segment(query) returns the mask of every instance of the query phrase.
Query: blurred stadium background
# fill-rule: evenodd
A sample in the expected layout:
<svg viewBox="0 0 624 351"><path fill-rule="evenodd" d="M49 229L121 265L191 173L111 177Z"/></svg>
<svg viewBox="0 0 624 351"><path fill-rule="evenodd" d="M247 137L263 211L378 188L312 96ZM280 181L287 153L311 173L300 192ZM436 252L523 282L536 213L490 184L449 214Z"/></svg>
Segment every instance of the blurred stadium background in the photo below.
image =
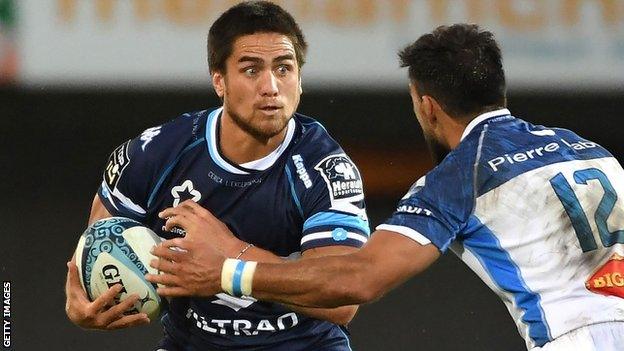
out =
<svg viewBox="0 0 624 351"><path fill-rule="evenodd" d="M206 62L205 35L215 17L237 0L0 0L0 161L2 165L0 231L0 278L12 281L12 339L14 350L150 350L160 333L158 325L111 333L83 331L69 323L64 314L65 263L84 227L92 197L98 185L104 161L114 147L148 127L162 123L186 111L203 109L219 103L210 86ZM317 117L354 158L363 173L372 225L376 225L388 215L410 184L432 167L422 137L411 110L405 72L397 67L396 51L439 24L465 21L476 22L495 32L503 48L509 84L509 107L515 115L538 123L570 128L610 149L620 160L624 154L621 113L624 108L624 0L346 0L276 1L292 12L303 28L311 47L303 75L304 92L299 112ZM450 253L446 255L431 269L374 304L363 307L351 327L354 350L524 350L523 343L501 301Z"/></svg>

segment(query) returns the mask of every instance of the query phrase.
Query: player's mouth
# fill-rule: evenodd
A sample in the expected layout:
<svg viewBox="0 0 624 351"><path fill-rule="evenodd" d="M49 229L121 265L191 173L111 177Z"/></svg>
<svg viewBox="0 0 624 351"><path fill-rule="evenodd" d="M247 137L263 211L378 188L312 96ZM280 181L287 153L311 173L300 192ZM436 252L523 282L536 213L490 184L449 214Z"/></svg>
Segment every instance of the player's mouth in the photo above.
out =
<svg viewBox="0 0 624 351"><path fill-rule="evenodd" d="M262 104L264 105L259 105L258 108L260 110L267 114L273 114L282 109L283 109L283 106L278 104Z"/></svg>

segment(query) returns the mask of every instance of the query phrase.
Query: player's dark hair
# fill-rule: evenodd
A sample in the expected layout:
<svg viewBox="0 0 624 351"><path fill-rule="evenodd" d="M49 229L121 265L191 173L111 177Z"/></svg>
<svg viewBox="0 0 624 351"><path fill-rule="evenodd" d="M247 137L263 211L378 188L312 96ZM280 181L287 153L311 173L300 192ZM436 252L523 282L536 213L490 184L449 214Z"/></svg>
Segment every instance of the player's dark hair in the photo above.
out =
<svg viewBox="0 0 624 351"><path fill-rule="evenodd" d="M226 11L214 22L209 31L207 43L208 59L209 68L211 72L225 72L227 58L231 55L234 43L239 37L256 33L278 33L287 36L294 46L296 57L299 67L303 66L307 49L307 44L300 28L292 16L281 7L268 1L245 1L230 8Z"/></svg>
<svg viewBox="0 0 624 351"><path fill-rule="evenodd" d="M505 106L506 102L505 98L506 90L505 77L502 61L501 51L492 33L481 29L476 24L455 24L448 26L440 26L433 31L420 37L416 41L399 52L401 67L408 67L410 80L415 86L420 96L427 95L435 98L448 115L463 117Z"/></svg>

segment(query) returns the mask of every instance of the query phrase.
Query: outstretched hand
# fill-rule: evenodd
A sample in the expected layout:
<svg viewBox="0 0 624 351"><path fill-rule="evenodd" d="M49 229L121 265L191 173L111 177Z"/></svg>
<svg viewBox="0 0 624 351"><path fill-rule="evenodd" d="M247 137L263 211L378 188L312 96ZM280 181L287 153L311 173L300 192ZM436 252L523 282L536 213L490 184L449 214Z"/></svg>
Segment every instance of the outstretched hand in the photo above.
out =
<svg viewBox="0 0 624 351"><path fill-rule="evenodd" d="M209 211L192 201L188 200L175 207L166 209L158 214L162 218L167 218L164 230L170 230L176 227L182 228L186 233L185 238L177 238L164 241L153 248L152 253L158 258L151 261L149 265L159 271L159 275L147 274L146 278L149 282L160 284L157 293L166 297L197 296L211 296L221 292L221 268L226 256L239 251L246 244L234 236L225 224L212 215Z"/></svg>

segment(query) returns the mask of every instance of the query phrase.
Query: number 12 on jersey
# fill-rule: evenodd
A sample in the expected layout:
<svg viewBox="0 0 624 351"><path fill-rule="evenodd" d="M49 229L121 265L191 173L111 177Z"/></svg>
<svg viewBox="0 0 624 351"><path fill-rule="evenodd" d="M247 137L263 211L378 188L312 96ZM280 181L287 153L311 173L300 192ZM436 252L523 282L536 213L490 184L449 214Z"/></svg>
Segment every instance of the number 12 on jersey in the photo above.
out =
<svg viewBox="0 0 624 351"><path fill-rule="evenodd" d="M617 243L624 243L624 230L617 230L611 233L608 229L607 221L617 201L617 193L608 178L600 169L593 168L574 171L573 177L575 182L580 185L588 185L588 180L598 180L604 191L594 215L594 219L597 227L603 247L609 247ZM569 218L578 238L582 251L587 252L597 249L597 244L595 239L588 219L581 205L579 200L570 184L562 173L558 173L557 175L550 179L550 183L563 206Z"/></svg>

